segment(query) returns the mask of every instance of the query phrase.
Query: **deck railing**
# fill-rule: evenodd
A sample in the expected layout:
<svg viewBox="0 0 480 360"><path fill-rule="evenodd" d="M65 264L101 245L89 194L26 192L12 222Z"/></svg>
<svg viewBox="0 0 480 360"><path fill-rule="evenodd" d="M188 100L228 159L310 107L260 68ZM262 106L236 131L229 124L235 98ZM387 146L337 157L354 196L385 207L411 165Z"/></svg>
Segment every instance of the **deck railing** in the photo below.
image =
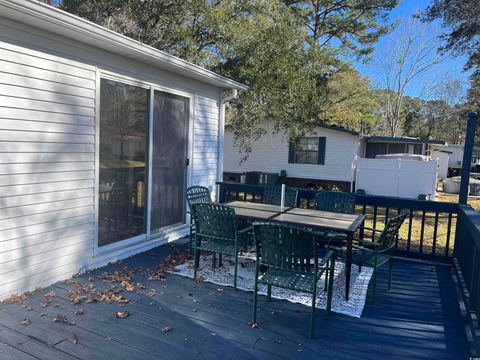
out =
<svg viewBox="0 0 480 360"><path fill-rule="evenodd" d="M381 229L388 218L396 215L403 211L409 212L406 222L402 227L396 240L397 254L438 260L446 260L451 258L453 254L455 229L457 220L458 204L432 201L415 200L378 196L356 195L356 212L366 214L366 225ZM235 200L261 202L264 190L264 186L233 183L219 182L219 202L225 202ZM299 189L297 206L303 208L311 208L315 206L314 199L317 191L306 189Z"/></svg>
<svg viewBox="0 0 480 360"><path fill-rule="evenodd" d="M480 213L476 212L470 205L459 205L458 220L456 234L457 243L455 247L454 256L463 276L462 284L468 291L466 300L468 308L476 313L477 319L480 315Z"/></svg>

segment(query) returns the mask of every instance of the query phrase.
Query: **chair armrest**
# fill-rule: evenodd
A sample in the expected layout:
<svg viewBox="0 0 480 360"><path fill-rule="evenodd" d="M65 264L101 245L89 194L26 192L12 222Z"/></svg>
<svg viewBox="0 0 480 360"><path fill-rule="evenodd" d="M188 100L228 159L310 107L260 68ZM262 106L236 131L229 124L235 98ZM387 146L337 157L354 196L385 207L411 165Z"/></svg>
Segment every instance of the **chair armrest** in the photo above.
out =
<svg viewBox="0 0 480 360"><path fill-rule="evenodd" d="M321 260L318 265L319 267L323 267L332 257L333 256L335 256L335 252L332 250L328 250L326 254Z"/></svg>
<svg viewBox="0 0 480 360"><path fill-rule="evenodd" d="M380 244L373 241L359 239L355 239L355 242L361 244L368 246L378 247Z"/></svg>
<svg viewBox="0 0 480 360"><path fill-rule="evenodd" d="M253 230L253 227L251 226L248 227L237 231L238 234L243 234L248 233L248 232Z"/></svg>
<svg viewBox="0 0 480 360"><path fill-rule="evenodd" d="M369 227L368 227L363 226L359 228L362 229L371 231L380 233L384 231L382 230L381 230Z"/></svg>

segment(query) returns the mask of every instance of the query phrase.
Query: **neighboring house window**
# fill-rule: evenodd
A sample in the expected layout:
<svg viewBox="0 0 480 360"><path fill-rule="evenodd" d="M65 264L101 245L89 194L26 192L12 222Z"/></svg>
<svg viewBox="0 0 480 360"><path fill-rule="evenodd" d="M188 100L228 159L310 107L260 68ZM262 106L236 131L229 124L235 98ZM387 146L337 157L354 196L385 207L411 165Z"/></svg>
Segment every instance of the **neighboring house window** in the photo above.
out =
<svg viewBox="0 0 480 360"><path fill-rule="evenodd" d="M325 164L325 159L326 137L304 137L299 139L297 143L290 142L289 147L289 163L310 164Z"/></svg>

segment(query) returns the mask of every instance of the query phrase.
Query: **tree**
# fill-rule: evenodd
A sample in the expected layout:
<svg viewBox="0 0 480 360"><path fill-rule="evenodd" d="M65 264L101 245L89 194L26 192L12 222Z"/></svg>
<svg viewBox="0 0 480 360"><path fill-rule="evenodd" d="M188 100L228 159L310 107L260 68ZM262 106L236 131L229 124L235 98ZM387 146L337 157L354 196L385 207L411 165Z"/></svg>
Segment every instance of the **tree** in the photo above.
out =
<svg viewBox="0 0 480 360"><path fill-rule="evenodd" d="M308 45L314 48L322 48L334 42L339 43L341 49L346 50L361 58L372 53L374 45L381 36L389 32L391 28L386 19L387 14L398 4L398 0L284 0L284 3L291 7L304 24L310 35Z"/></svg>
<svg viewBox="0 0 480 360"><path fill-rule="evenodd" d="M370 88L371 86L369 78L360 76L357 71L352 69L345 71L340 71L336 73L331 77L327 89L326 98L328 102L325 106L325 110L322 112L321 116L327 124L340 126L365 133L367 129L374 125L379 115L379 104Z"/></svg>
<svg viewBox="0 0 480 360"><path fill-rule="evenodd" d="M403 105L405 95L407 91L419 77L430 71L438 62L435 52L434 44L429 36L425 27L416 20L412 20L401 25L395 34L390 47L382 54L380 54L379 66L382 70L382 81L381 85L385 90L381 99L385 124L385 126L388 131L388 135L393 136L398 135L407 116L408 116ZM432 84L424 80L420 85L418 97L422 97L427 89L431 88Z"/></svg>
<svg viewBox="0 0 480 360"><path fill-rule="evenodd" d="M248 151L251 140L262 135L262 124L273 122L275 131L284 130L292 137L298 137L320 122L324 122L330 107L340 106L327 95L336 93L335 84L341 77L340 72L349 70L348 62L340 58L339 54L342 49L349 49L358 55L368 54L372 45L389 27L383 24L385 13L396 4L398 0L337 0L328 5L326 1L317 1L325 10L315 26L315 36L310 32L302 8L311 8L307 1L251 0L143 0L62 0L58 6L65 10L90 20L149 45L210 69L248 85L250 90L241 93L238 99L228 110L228 122L233 125L238 144L242 150ZM339 39L340 47L333 46L332 39ZM331 81L334 86L331 92L327 91Z"/></svg>
<svg viewBox="0 0 480 360"><path fill-rule="evenodd" d="M438 19L442 20L445 31L441 38L444 44L438 48L440 52L450 52L454 55L468 55L468 61L465 66L466 70L470 69L474 71L471 76L471 86L468 93L468 99L473 108L479 109L480 105L480 10L478 0L433 0L431 5L427 7L420 17L424 22L430 22Z"/></svg>

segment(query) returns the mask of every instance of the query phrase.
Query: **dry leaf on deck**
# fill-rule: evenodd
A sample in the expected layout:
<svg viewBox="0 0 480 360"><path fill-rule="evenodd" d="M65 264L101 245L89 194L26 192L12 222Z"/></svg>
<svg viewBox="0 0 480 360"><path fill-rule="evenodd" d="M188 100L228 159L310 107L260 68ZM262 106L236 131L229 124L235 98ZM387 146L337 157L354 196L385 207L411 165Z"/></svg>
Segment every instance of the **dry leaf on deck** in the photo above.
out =
<svg viewBox="0 0 480 360"><path fill-rule="evenodd" d="M74 335L73 334L71 339L72 343L76 345L78 342L78 340L76 336Z"/></svg>
<svg viewBox="0 0 480 360"><path fill-rule="evenodd" d="M163 333L167 333L172 331L173 328L169 326L165 326L162 330Z"/></svg>
<svg viewBox="0 0 480 360"><path fill-rule="evenodd" d="M31 323L32 322L28 319L23 319L25 320L22 320L21 324L24 325L30 325Z"/></svg>
<svg viewBox="0 0 480 360"><path fill-rule="evenodd" d="M67 317L64 315L60 315L58 314L53 317L53 322L58 322L63 323L67 321Z"/></svg>
<svg viewBox="0 0 480 360"><path fill-rule="evenodd" d="M118 318L122 318L121 319L125 318L129 316L129 312L127 311L119 311L116 313L116 317Z"/></svg>

